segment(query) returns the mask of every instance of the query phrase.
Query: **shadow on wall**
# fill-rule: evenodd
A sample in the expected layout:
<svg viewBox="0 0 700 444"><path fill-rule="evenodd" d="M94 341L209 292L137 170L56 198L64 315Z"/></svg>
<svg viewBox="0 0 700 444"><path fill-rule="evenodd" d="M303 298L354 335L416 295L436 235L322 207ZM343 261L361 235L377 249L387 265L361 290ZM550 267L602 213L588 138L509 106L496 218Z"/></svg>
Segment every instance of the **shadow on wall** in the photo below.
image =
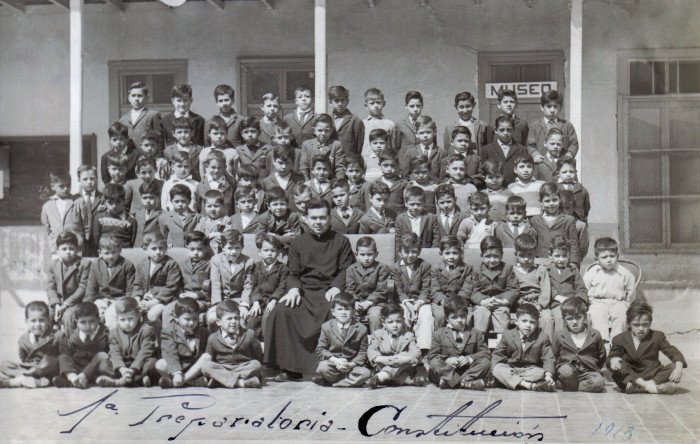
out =
<svg viewBox="0 0 700 444"><path fill-rule="evenodd" d="M48 238L42 226L8 226L0 228L0 290L15 290L20 289L33 290L44 289L46 280L46 272L50 259L51 252L49 246Z"/></svg>

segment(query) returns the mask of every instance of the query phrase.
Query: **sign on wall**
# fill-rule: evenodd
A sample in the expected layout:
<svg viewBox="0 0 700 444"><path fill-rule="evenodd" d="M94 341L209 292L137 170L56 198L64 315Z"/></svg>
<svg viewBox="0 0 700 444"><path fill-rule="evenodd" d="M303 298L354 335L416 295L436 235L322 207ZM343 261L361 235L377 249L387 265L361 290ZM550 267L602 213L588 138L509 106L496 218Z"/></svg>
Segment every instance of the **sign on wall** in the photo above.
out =
<svg viewBox="0 0 700 444"><path fill-rule="evenodd" d="M540 98L543 93L548 91L557 89L557 81L544 81L542 82L522 82L500 83L485 83L485 97L488 99L497 99L498 92L504 90L511 90L515 91L519 99Z"/></svg>

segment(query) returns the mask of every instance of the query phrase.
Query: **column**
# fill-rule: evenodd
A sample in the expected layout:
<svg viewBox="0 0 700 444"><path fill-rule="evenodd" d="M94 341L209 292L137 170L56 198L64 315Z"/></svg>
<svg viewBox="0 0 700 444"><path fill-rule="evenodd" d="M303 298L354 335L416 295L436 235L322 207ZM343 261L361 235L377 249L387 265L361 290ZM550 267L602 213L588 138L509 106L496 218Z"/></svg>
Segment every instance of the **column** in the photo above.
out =
<svg viewBox="0 0 700 444"><path fill-rule="evenodd" d="M326 56L326 0L315 0L315 17L314 24L315 54L315 113L326 113L327 107L327 86L326 73L327 75Z"/></svg>
<svg viewBox="0 0 700 444"><path fill-rule="evenodd" d="M576 129L579 140L579 147L583 148L582 107L582 9L583 0L571 0L570 46L570 107L569 114L570 120ZM583 183L583 166L581 160L581 148L576 157L579 181Z"/></svg>
<svg viewBox="0 0 700 444"><path fill-rule="evenodd" d="M70 158L69 165L71 176L73 177L72 186L72 192L78 192L78 186L77 170L82 162L82 56L82 40L83 0L70 0L69 8L70 22Z"/></svg>

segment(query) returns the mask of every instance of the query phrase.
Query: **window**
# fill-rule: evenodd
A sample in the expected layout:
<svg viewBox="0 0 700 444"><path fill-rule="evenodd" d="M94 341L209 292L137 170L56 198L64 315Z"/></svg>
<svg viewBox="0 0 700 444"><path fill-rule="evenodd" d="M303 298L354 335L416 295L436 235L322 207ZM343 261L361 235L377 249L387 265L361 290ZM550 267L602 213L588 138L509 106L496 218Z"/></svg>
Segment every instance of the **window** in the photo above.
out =
<svg viewBox="0 0 700 444"><path fill-rule="evenodd" d="M629 65L630 75L629 82L631 96L649 95L686 94L700 93L700 60L690 60L684 61L672 60L664 61L630 61Z"/></svg>
<svg viewBox="0 0 700 444"><path fill-rule="evenodd" d="M295 108L294 99L294 91L299 86L304 86L310 88L313 94L315 84L314 73L314 58L243 58L239 60L240 66L240 86L241 108L246 115L259 117L263 115L260 109L261 97L267 93L279 94L281 107L280 116L282 116Z"/></svg>
<svg viewBox="0 0 700 444"><path fill-rule="evenodd" d="M149 94L146 106L161 112L168 112L172 107L170 93L174 85L187 82L187 60L144 60L122 61L109 61L110 103L110 120L114 121L131 109L128 99L128 86L134 82L142 82L146 84Z"/></svg>

